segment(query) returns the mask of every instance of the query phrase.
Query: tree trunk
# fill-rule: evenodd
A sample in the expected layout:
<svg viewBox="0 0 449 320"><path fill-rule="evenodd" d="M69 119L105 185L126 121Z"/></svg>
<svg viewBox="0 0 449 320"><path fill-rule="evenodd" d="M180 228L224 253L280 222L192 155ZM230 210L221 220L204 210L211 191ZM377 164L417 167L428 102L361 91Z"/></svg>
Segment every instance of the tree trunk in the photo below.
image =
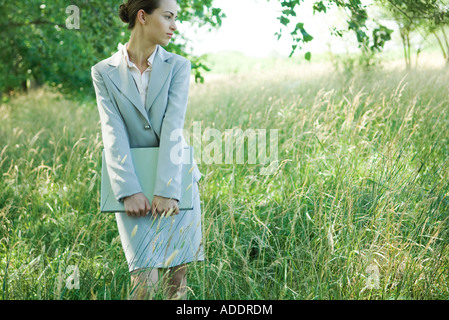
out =
<svg viewBox="0 0 449 320"><path fill-rule="evenodd" d="M400 35L402 39L404 53L404 57L406 66L406 69L410 69L411 67L411 61L409 60L409 56L408 51L409 51L407 47L409 45L409 41L407 39L408 37L407 32L404 28L400 28Z"/></svg>
<svg viewBox="0 0 449 320"><path fill-rule="evenodd" d="M446 60L444 61L448 61L446 52L441 41L439 37L435 31L433 31L434 36L435 36L442 51L444 59Z"/></svg>
<svg viewBox="0 0 449 320"><path fill-rule="evenodd" d="M448 40L444 29L444 25L442 28L443 37L445 41L446 47L446 52L449 52L449 45Z"/></svg>
<svg viewBox="0 0 449 320"><path fill-rule="evenodd" d="M444 28L444 25L442 28L442 31L445 42L446 46L446 51L449 55L449 44ZM445 59L446 66L449 66L449 56L448 57L446 54Z"/></svg>
<svg viewBox="0 0 449 320"><path fill-rule="evenodd" d="M411 59L411 52L410 37L410 33L408 29L407 32L407 38L406 36L407 42L407 49L409 68L411 69L412 62Z"/></svg>

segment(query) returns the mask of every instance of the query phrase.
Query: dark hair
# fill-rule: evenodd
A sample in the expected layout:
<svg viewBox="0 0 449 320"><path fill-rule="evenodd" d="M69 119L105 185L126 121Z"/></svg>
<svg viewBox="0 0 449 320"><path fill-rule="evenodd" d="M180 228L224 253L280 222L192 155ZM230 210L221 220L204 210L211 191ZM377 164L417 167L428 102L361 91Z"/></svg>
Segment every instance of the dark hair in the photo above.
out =
<svg viewBox="0 0 449 320"><path fill-rule="evenodd" d="M122 21L129 24L127 29L131 30L134 28L137 15L138 11L142 9L148 14L152 14L154 10L160 7L160 0L128 0L127 3L120 4L119 11L119 16Z"/></svg>

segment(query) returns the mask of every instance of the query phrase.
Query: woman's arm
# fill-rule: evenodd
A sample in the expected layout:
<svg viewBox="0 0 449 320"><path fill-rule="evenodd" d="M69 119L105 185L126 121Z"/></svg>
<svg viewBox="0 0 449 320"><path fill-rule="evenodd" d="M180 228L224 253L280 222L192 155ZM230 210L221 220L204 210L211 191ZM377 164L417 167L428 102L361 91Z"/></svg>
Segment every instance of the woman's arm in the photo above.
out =
<svg viewBox="0 0 449 320"><path fill-rule="evenodd" d="M177 140L184 127L185 116L187 108L191 69L191 62L184 58L184 63L176 70L174 70L168 94L167 106L162 124L159 148L159 153L156 182L155 187L154 194L161 197L174 199L179 201L181 196L181 183L182 163L177 163L176 159L171 159L171 153L179 149L180 142ZM171 133L175 134L176 140L171 141Z"/></svg>
<svg viewBox="0 0 449 320"><path fill-rule="evenodd" d="M126 128L115 101L112 100L106 87L102 76L98 70L93 66L91 72L96 95L97 105L100 117L106 163L109 176L111 180L111 186L117 200L121 201L126 197L143 192L134 169Z"/></svg>

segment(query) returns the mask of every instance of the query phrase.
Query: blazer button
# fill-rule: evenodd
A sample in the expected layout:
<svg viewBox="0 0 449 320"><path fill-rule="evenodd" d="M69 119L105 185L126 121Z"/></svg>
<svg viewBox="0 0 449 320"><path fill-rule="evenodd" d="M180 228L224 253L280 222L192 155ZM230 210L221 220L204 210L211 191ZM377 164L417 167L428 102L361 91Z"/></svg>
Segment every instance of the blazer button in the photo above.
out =
<svg viewBox="0 0 449 320"><path fill-rule="evenodd" d="M144 128L145 130L149 130L150 128L150 126L149 125L145 125Z"/></svg>

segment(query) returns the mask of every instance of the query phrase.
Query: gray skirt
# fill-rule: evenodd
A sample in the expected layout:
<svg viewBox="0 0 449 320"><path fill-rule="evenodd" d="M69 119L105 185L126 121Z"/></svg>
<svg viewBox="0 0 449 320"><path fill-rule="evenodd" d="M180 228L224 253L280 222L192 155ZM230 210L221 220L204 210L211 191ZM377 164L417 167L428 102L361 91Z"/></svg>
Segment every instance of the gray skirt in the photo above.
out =
<svg viewBox="0 0 449 320"><path fill-rule="evenodd" d="M125 213L116 213L116 219L122 245L128 264L129 271L145 268L169 268L194 261L200 261L204 260L204 256L202 244L201 207L197 181L193 186L194 201L193 210L180 210L179 214L168 217L152 217L150 214L144 217L130 217Z"/></svg>

